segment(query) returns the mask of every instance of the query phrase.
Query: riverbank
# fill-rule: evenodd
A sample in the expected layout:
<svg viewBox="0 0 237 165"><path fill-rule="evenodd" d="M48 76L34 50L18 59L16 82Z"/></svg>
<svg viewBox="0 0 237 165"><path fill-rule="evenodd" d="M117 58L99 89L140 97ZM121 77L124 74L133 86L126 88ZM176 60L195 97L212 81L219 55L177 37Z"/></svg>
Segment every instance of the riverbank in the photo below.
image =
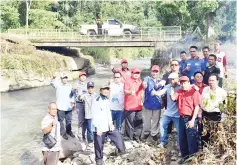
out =
<svg viewBox="0 0 237 165"><path fill-rule="evenodd" d="M70 70L81 70L85 71L90 75L95 73L94 64L93 58L89 56L83 55L82 53L78 53L78 56L65 56L61 54L49 51L44 50L40 50L31 45L27 40L17 39L12 39L1 37L1 80L0 78L1 84L0 91L3 92L25 89L44 86L49 85L51 79L55 72L61 72L63 71L69 73L69 80L73 80L78 78L78 71L73 72Z"/></svg>

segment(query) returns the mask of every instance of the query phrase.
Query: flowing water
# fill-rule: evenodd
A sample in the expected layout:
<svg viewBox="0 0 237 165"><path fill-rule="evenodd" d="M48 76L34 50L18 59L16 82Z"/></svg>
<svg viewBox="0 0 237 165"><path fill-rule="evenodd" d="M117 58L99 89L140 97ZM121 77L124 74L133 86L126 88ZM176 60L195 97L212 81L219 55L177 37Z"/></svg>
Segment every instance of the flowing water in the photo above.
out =
<svg viewBox="0 0 237 165"><path fill-rule="evenodd" d="M1 165L39 165L42 157L41 150L42 133L40 127L41 121L47 112L47 107L48 103L55 100L55 92L53 88L49 86L43 87L23 90L6 93L1 94ZM94 81L96 86L97 92L99 84L106 82L111 77L111 73L109 68L104 68L97 66L95 75L89 77L88 79ZM133 67L136 66L142 69L150 67L150 59L140 59L129 62L129 67ZM77 117L75 111L73 114L73 130L76 131Z"/></svg>

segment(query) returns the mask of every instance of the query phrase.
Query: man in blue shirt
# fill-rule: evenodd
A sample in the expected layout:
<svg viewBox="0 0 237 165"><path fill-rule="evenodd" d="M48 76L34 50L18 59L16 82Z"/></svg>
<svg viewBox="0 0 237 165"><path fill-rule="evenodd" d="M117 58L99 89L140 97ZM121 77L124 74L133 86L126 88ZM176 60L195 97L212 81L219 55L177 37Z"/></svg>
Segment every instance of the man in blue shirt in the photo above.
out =
<svg viewBox="0 0 237 165"><path fill-rule="evenodd" d="M166 85L162 90L155 93L156 96L167 95L167 108L164 113L161 120L160 125L160 140L161 142L159 146L163 148L168 142L168 134L167 136L168 130L168 126L170 122L173 122L176 128L178 136L179 134L179 120L180 114L179 116L177 102L171 100L170 95L172 90L176 92L176 91L180 89L180 87L178 84L179 79L179 75L176 73L171 73L169 76L170 84Z"/></svg>
<svg viewBox="0 0 237 165"><path fill-rule="evenodd" d="M191 58L187 60L187 66L184 70L184 72L186 72L192 84L194 83L194 76L193 76L195 72L200 71L198 72L203 72L205 70L203 62L203 60L198 57L197 54L197 47L195 46L191 46L190 48L190 52Z"/></svg>
<svg viewBox="0 0 237 165"><path fill-rule="evenodd" d="M187 60L186 53L187 52L183 51L181 52L180 53L180 57L181 61L179 61L180 69L179 67L179 72L182 73L183 73L184 70L187 66Z"/></svg>
<svg viewBox="0 0 237 165"><path fill-rule="evenodd" d="M161 97L154 96L154 93L162 88L158 85L161 80L158 77L160 69L158 65L154 65L151 69L151 77L149 76L145 77L143 83L143 88L145 89L145 93L144 104L143 103L144 109L144 133L141 138L142 140L146 140L150 134L155 142L156 141L158 140L158 136L157 135L159 131L159 123L162 106L162 101Z"/></svg>
<svg viewBox="0 0 237 165"><path fill-rule="evenodd" d="M208 59L210 52L209 53L210 50L208 46L206 46L202 48L203 56L204 56L203 60L204 64L204 68L208 67Z"/></svg>

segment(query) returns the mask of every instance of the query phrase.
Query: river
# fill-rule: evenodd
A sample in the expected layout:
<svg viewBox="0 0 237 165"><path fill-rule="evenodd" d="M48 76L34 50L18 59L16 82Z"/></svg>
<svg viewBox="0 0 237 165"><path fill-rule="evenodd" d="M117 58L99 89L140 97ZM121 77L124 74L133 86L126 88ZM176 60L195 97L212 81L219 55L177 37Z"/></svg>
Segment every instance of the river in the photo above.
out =
<svg viewBox="0 0 237 165"><path fill-rule="evenodd" d="M48 103L55 100L55 92L53 88L49 86L45 86L47 87L42 87L11 92L1 94L1 165L39 165L42 157L40 144L42 139L42 134L40 126L41 125L41 121L47 112L47 107ZM111 74L110 68L101 67L100 65L96 65L96 74L87 78L90 80L95 81L96 91L98 91L99 84L109 81ZM148 69L150 66L150 59L146 58L147 59L139 59L129 62L129 67L137 66L142 69ZM76 117L77 117L75 111L73 114L73 129L75 132L77 122Z"/></svg>

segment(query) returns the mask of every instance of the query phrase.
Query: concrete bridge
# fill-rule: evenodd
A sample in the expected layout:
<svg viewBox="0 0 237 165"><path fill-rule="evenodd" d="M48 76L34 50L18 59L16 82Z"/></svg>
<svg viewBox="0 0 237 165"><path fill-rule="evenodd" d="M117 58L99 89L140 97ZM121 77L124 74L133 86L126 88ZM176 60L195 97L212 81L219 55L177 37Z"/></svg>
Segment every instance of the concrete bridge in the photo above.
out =
<svg viewBox="0 0 237 165"><path fill-rule="evenodd" d="M168 26L164 27L145 27L141 28L141 34L134 34L130 37L124 36L118 36L114 37L103 35L104 36L93 35L95 36L89 35L80 35L79 31L73 30L51 29L9 29L8 32L9 37L13 36L14 37L18 37L25 38L31 41L34 46L55 47L153 47L157 46L161 42L176 42L180 40L182 36L181 27L179 26Z"/></svg>

